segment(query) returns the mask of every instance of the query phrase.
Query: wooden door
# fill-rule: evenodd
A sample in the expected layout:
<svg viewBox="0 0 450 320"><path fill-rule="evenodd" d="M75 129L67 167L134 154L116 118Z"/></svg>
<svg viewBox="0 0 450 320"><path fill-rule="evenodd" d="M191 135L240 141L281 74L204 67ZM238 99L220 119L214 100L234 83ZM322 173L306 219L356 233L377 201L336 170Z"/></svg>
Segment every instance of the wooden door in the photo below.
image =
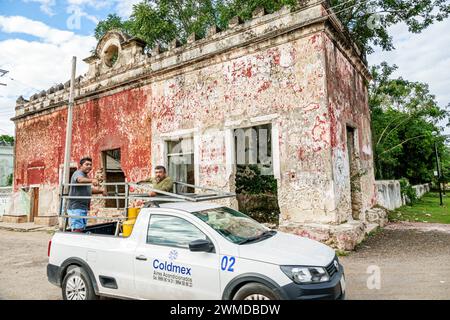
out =
<svg viewBox="0 0 450 320"><path fill-rule="evenodd" d="M38 216L39 200L39 188L37 187L33 187L32 190L31 199L30 222L34 222L34 218Z"/></svg>

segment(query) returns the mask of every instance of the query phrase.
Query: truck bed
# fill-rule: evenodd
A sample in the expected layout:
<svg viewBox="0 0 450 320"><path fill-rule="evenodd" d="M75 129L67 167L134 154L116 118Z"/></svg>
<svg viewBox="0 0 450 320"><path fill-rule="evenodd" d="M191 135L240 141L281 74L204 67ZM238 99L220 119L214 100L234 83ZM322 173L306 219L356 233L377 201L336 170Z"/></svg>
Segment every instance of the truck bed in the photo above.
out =
<svg viewBox="0 0 450 320"><path fill-rule="evenodd" d="M115 233L118 221L114 221L116 222L111 222L98 224L87 226L83 233L89 234L110 235L112 236L116 234ZM65 230L68 232L71 232L70 228L69 228Z"/></svg>

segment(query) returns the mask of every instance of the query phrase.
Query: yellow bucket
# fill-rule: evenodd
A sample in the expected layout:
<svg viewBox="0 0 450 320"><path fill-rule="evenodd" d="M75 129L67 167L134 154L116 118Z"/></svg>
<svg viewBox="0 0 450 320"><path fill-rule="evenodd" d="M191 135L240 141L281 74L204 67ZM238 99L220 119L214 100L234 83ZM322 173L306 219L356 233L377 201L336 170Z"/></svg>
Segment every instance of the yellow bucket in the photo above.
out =
<svg viewBox="0 0 450 320"><path fill-rule="evenodd" d="M130 220L128 220L123 222L123 237L126 237L130 236L134 226L136 220L134 219Z"/></svg>
<svg viewBox="0 0 450 320"><path fill-rule="evenodd" d="M128 208L128 219L126 220L132 220L136 219L139 213L140 209L141 208Z"/></svg>

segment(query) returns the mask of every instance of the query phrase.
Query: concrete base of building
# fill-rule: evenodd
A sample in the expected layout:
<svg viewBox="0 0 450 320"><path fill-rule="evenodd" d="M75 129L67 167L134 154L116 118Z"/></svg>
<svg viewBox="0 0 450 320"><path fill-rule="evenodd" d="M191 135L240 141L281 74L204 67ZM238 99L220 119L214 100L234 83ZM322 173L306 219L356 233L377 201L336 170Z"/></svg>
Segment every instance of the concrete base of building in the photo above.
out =
<svg viewBox="0 0 450 320"><path fill-rule="evenodd" d="M7 223L24 223L28 222L28 216L26 215L20 215L16 216L10 215L3 215L3 217L2 222Z"/></svg>
<svg viewBox="0 0 450 320"><path fill-rule="evenodd" d="M34 218L34 222L36 225L49 226L53 226L58 225L58 217L56 216L40 216Z"/></svg>
<svg viewBox="0 0 450 320"><path fill-rule="evenodd" d="M387 211L381 208L372 208L367 211L365 216L369 219L365 221L357 220L350 221L337 225L314 223L287 223L279 226L279 230L282 231L310 238L319 241L339 250L344 250L346 251L353 250L357 245L363 241L368 234L374 231L379 227L383 227L387 222Z"/></svg>

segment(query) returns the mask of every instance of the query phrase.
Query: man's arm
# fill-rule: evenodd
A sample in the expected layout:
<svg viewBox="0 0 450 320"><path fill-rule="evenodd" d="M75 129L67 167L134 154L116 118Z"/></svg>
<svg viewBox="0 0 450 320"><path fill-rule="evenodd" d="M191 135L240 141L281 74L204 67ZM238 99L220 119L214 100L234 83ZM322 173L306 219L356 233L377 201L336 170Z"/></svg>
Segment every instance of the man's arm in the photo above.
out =
<svg viewBox="0 0 450 320"><path fill-rule="evenodd" d="M168 192L172 192L173 190L173 183L171 178L170 177L166 177L160 184L159 183L156 189L162 191ZM158 194L158 193L153 191L148 194L152 197L159 195Z"/></svg>
<svg viewBox="0 0 450 320"><path fill-rule="evenodd" d="M99 184L98 179L91 179L86 177L78 176L76 179L77 182L80 183L91 183L95 186L97 186Z"/></svg>
<svg viewBox="0 0 450 320"><path fill-rule="evenodd" d="M148 178L137 182L137 184L146 183L153 183L153 178L151 177Z"/></svg>
<svg viewBox="0 0 450 320"><path fill-rule="evenodd" d="M92 194L104 194L102 195L107 196L107 192L105 188L99 187L93 187L92 190Z"/></svg>

